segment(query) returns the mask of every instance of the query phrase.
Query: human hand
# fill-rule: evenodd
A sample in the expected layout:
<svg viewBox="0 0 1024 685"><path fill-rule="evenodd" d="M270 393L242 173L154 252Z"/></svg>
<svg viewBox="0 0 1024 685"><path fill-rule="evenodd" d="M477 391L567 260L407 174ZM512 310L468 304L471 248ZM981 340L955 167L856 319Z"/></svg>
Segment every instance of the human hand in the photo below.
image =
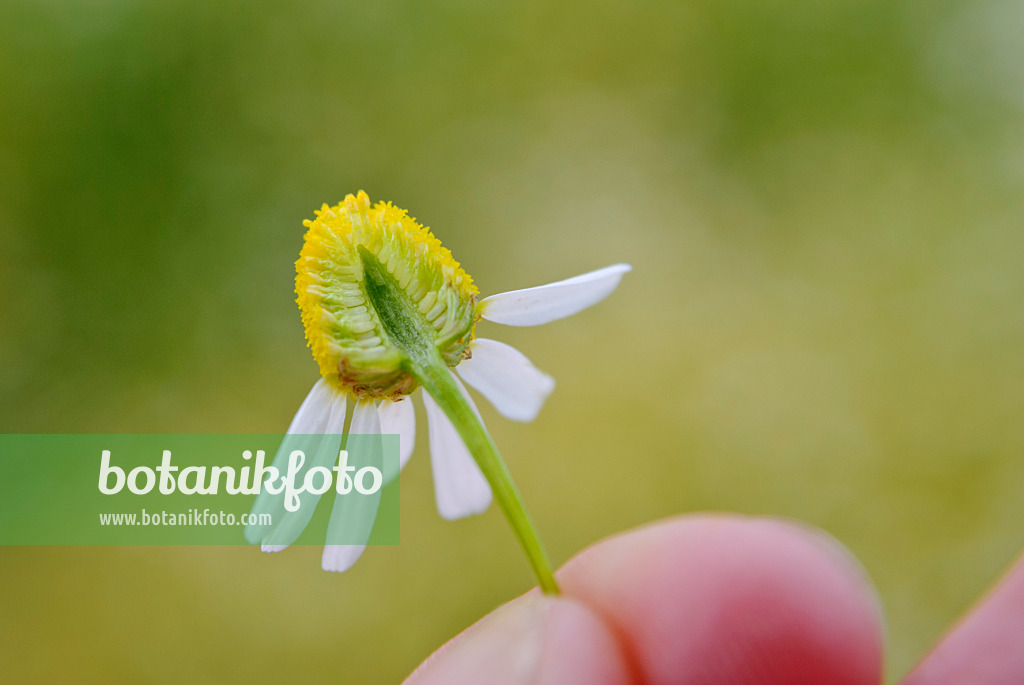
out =
<svg viewBox="0 0 1024 685"><path fill-rule="evenodd" d="M516 685L523 683L573 685L677 684L754 685L878 685L882 680L884 627L880 604L862 567L846 549L824 533L795 522L730 515L691 515L659 522L597 543L570 560L557 575L565 595L555 598L531 592L504 605L450 641L416 670L405 685L463 684ZM903 685L1018 685L1024 681L1024 564L1019 566L903 681Z"/></svg>

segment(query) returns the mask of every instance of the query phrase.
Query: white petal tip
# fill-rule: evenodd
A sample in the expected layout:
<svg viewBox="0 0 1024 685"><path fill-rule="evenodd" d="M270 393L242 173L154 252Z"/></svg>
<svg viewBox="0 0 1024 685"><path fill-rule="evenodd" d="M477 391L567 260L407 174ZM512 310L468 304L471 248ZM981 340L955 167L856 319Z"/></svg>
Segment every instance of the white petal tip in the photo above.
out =
<svg viewBox="0 0 1024 685"><path fill-rule="evenodd" d="M322 569L327 572L341 573L350 569L358 560L365 549L365 545L325 545L322 557Z"/></svg>
<svg viewBox="0 0 1024 685"><path fill-rule="evenodd" d="M632 270L632 265L625 263L620 263L546 285L498 294L484 299L480 304L480 314L484 318L497 323L516 326L530 326L543 324L575 314L599 302L613 292L621 280L622 275Z"/></svg>
<svg viewBox="0 0 1024 685"><path fill-rule="evenodd" d="M472 516L480 515L484 513L488 510L492 500L488 497L487 501L470 505L465 505L461 506L457 509L450 509L439 507L439 514L444 521L455 521Z"/></svg>
<svg viewBox="0 0 1024 685"><path fill-rule="evenodd" d="M507 413L506 417L514 421L526 423L534 421L539 414L546 400L553 392L555 388L555 379L545 374L544 382L536 397L536 403L527 407L523 407L520 411Z"/></svg>
<svg viewBox="0 0 1024 685"><path fill-rule="evenodd" d="M261 551L265 553L277 553L282 551L288 548L288 545L281 545L261 544Z"/></svg>

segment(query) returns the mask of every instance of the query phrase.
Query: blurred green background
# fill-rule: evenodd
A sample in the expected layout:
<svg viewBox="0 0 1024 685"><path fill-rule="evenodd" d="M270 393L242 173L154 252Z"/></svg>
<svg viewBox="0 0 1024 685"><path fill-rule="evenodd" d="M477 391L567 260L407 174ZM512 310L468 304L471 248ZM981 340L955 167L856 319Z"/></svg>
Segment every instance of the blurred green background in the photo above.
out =
<svg viewBox="0 0 1024 685"><path fill-rule="evenodd" d="M480 334L513 343L560 382L536 423L515 425L480 407L523 490L556 564L603 536L673 513L712 509L798 517L833 532L860 557L877 584L889 617L889 682L900 676L1024 547L1024 392L1024 74L1024 5L1015 2L868 1L583 3L242 2L8 0L0 8L0 423L4 432L282 432L318 373L304 340L292 288L304 217L358 189L399 204L432 228L487 294L547 282L623 260L636 267L609 301L570 320L531 330L482 324ZM424 429L403 480L402 546L371 549L351 572L340 576L319 571L319 548L299 548L270 558L251 548L11 548L0 550L0 661L10 682L268 683L281 681L397 682L449 636L531 585L531 575L498 510L450 525L435 513Z"/></svg>

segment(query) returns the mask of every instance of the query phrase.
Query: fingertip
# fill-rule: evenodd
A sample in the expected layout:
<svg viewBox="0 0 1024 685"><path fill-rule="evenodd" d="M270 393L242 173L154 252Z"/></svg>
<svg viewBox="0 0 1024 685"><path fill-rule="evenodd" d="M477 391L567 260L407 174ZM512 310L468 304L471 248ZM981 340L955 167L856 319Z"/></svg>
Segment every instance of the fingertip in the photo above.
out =
<svg viewBox="0 0 1024 685"><path fill-rule="evenodd" d="M877 599L865 575L835 541L805 526L778 520L716 515L678 517L603 541L572 559L558 575L566 593L595 609L622 637L645 683L788 684L829 682L838 685L877 684L881 680L883 635Z"/></svg>
<svg viewBox="0 0 1024 685"><path fill-rule="evenodd" d="M625 657L610 630L591 609L576 601L531 593L502 606L457 636L428 659L406 680L406 685L449 685L453 683L487 683L491 685L563 685L567 683L587 683L591 685L626 685L632 682Z"/></svg>
<svg viewBox="0 0 1024 685"><path fill-rule="evenodd" d="M553 602L546 622L544 654L541 663L537 685L565 685L571 683L586 683L590 685L623 685L633 682L628 664L619 644L609 627L589 608L574 600L562 598Z"/></svg>
<svg viewBox="0 0 1024 685"><path fill-rule="evenodd" d="M1024 682L1024 651L1020 650L1021 638L1024 633L1024 557L1022 557L972 609L958 622L929 655L902 681L900 685L941 685L965 683L984 683L988 685L1017 685Z"/></svg>

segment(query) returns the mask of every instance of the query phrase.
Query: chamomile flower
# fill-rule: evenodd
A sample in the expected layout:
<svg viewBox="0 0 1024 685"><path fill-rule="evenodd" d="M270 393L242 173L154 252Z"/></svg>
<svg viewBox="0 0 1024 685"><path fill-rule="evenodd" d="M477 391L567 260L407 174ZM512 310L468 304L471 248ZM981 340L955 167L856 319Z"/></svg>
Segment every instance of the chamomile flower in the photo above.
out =
<svg viewBox="0 0 1024 685"><path fill-rule="evenodd" d="M372 204L363 191L333 207L323 206L307 225L304 247L297 262L296 292L307 340L322 375L300 407L287 432L296 439L342 432L348 407L353 406L349 434L398 434L400 469L411 457L417 429L412 397L418 394L425 408L436 505L441 517L450 521L486 511L492 500L494 489L546 591L557 591L547 561L518 494L463 382L478 391L508 420L532 422L555 387L554 378L535 367L525 355L505 343L475 336L480 318L511 326L538 326L576 313L608 297L631 267L621 263L551 284L494 295L479 301L475 283L429 230L389 203ZM327 545L321 562L325 571L345 571L359 558L364 545ZM264 551L279 551L288 545L262 539ZM321 448L321 461L328 461L337 453Z"/></svg>

